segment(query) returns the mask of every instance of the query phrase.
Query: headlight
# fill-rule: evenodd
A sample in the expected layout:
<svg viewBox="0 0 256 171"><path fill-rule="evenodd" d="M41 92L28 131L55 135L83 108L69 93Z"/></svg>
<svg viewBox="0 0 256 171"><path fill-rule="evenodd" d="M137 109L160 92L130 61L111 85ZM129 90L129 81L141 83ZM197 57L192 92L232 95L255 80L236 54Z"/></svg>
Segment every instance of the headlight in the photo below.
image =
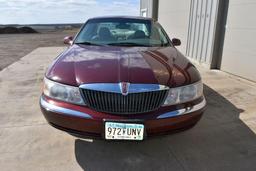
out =
<svg viewBox="0 0 256 171"><path fill-rule="evenodd" d="M77 104L83 105L84 103L83 99L82 98L78 87L75 87L62 84L49 80L46 78L44 78L44 86L43 91L44 95L48 96L52 98L68 102L72 103Z"/></svg>
<svg viewBox="0 0 256 171"><path fill-rule="evenodd" d="M171 88L168 93L168 95L165 101L164 105L171 105L183 103L190 101L191 101L202 96L203 94L203 85L201 81L190 85L174 88Z"/></svg>

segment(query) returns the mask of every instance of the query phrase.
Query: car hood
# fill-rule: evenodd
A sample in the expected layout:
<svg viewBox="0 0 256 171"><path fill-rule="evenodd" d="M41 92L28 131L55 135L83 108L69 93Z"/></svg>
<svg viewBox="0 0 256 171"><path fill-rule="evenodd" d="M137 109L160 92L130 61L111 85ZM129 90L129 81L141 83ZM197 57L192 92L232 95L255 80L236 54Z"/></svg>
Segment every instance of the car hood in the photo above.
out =
<svg viewBox="0 0 256 171"><path fill-rule="evenodd" d="M192 64L174 47L127 47L105 46L99 46L77 45L75 44L71 46L56 59L53 64L48 70L46 74L46 77L52 80L69 85L78 86L82 84L95 83L114 83L125 82L134 83L157 84L166 85L170 87L174 87L192 83L201 79L198 72Z"/></svg>

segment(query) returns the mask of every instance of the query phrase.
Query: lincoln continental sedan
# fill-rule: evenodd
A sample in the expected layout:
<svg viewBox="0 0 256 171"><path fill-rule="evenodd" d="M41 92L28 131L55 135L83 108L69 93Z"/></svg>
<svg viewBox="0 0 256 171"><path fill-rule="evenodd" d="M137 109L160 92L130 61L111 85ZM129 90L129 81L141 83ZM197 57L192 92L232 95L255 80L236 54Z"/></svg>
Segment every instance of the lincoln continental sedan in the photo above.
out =
<svg viewBox="0 0 256 171"><path fill-rule="evenodd" d="M170 39L159 23L150 18L134 17L96 17L88 20L82 27L75 37L68 36L64 39L64 43L68 45L67 49L56 58L45 73L43 91L40 100L41 110L49 124L56 128L70 133L77 136L99 137L108 140L142 140L148 137L172 133L185 130L194 126L200 119L206 107L206 102L203 93L203 84L199 73L195 66L183 55L179 51L176 47L180 45L181 41L176 38Z"/></svg>

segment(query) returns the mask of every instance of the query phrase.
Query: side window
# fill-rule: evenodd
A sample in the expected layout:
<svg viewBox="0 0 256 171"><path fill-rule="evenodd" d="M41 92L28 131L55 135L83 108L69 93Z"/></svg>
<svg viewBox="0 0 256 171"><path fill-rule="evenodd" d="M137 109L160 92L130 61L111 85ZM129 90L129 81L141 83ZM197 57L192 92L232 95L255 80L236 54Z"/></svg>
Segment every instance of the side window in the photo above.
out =
<svg viewBox="0 0 256 171"><path fill-rule="evenodd" d="M90 40L93 36L97 34L95 31L96 27L97 26L93 23L88 23L84 29L82 31L78 37L77 41L80 42L84 41L85 40Z"/></svg>
<svg viewBox="0 0 256 171"><path fill-rule="evenodd" d="M159 32L160 39L163 44L167 44L168 42L168 41L164 33L161 28L162 27L157 26L158 34Z"/></svg>
<svg viewBox="0 0 256 171"><path fill-rule="evenodd" d="M151 32L150 38L154 40L160 40L161 39L160 36L159 31L157 27L152 27Z"/></svg>
<svg viewBox="0 0 256 171"><path fill-rule="evenodd" d="M142 24L142 30L145 32L146 36L149 36L149 32L148 29L145 24Z"/></svg>
<svg viewBox="0 0 256 171"><path fill-rule="evenodd" d="M108 30L113 31L115 29L115 25L117 25L113 23L109 23L105 22L107 23L102 23L98 24L97 32L99 32L100 29L104 27L110 29Z"/></svg>
<svg viewBox="0 0 256 171"><path fill-rule="evenodd" d="M132 28L134 31L139 30L144 31L145 35L148 36L149 36L149 32L148 29L145 24L139 23L134 23L133 25L132 23Z"/></svg>

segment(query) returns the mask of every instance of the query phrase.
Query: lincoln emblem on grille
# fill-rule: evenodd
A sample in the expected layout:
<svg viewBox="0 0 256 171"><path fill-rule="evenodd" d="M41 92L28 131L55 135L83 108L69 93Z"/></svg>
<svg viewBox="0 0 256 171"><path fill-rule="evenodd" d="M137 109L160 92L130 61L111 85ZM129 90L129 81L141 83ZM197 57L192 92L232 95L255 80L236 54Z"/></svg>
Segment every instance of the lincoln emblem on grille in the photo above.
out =
<svg viewBox="0 0 256 171"><path fill-rule="evenodd" d="M130 83L126 82L121 82L120 84L120 88L122 95L126 95L124 96L128 95L129 91L129 87Z"/></svg>

